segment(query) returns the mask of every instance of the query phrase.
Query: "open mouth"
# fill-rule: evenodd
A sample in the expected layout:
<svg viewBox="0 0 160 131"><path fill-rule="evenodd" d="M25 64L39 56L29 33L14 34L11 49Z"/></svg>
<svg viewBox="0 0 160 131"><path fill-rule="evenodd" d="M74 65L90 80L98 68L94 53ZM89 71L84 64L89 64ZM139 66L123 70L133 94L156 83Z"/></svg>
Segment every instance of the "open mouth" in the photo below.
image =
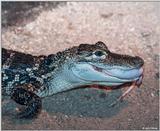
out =
<svg viewBox="0 0 160 131"><path fill-rule="evenodd" d="M142 68L138 68L127 70L115 69L107 70L96 66L92 64L91 65L95 71L100 72L108 76L113 77L125 82L136 82L137 85L140 85L142 81L143 77L143 68L141 67Z"/></svg>
<svg viewBox="0 0 160 131"><path fill-rule="evenodd" d="M79 78L80 81L84 81L87 85L95 84L105 86L116 86L121 85L125 83L132 82L136 82L137 86L138 85L141 83L143 76L143 69L142 67L138 68L131 68L120 66L109 66L103 65L105 66L98 65L98 66L92 63L77 63L79 64L75 64L75 66L71 69L73 74L74 74L74 77Z"/></svg>

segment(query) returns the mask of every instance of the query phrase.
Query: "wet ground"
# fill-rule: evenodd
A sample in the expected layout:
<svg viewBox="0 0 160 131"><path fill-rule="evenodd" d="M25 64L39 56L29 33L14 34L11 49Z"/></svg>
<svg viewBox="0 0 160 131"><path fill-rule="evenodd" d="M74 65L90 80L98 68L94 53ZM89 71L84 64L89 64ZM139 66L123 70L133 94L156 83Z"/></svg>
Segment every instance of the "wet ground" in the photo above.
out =
<svg viewBox="0 0 160 131"><path fill-rule="evenodd" d="M35 55L47 55L83 43L94 43L100 40L106 43L106 44L110 50L115 52L141 56L145 62L145 69L143 82L140 88L134 89L129 95L125 97L124 101L113 107L109 107L110 104L127 89L123 88L111 91L92 88L79 89L61 93L44 99L43 102L43 110L37 119L29 120L20 120L15 118L16 110L16 104L12 101L4 97L2 104L2 129L62 129L111 129L129 129L150 129L159 130L159 59L160 17L160 4L156 2L139 2L107 2L84 2L42 3L12 3L8 2L6 3L2 3L2 47Z"/></svg>

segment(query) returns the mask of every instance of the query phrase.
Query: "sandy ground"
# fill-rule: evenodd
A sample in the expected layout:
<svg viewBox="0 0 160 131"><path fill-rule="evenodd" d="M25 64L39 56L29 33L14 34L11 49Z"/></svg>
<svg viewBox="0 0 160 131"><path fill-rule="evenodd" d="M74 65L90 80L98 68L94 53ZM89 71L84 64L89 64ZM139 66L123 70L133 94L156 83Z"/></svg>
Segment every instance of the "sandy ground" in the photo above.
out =
<svg viewBox="0 0 160 131"><path fill-rule="evenodd" d="M27 8L25 11L24 8L13 12L16 8L10 11L6 10L3 10L2 15L3 28L2 29L2 47L36 55L46 55L57 52L81 43L94 43L100 40L106 43L106 44L110 50L115 52L141 56L145 62L145 69L143 83L140 88L135 89L125 98L123 102L118 104L112 108L108 106L111 103L126 90L125 88L112 91L101 90L89 88L83 89L79 89L55 95L44 99L42 112L37 119L31 120L19 120L14 117L16 112L15 108L16 104L7 98L2 101L2 129L83 129L122 129L150 129L159 130L159 57L160 19L160 3L130 2L99 2L90 3L84 2L68 2L61 4L54 4L43 8L43 5Z"/></svg>

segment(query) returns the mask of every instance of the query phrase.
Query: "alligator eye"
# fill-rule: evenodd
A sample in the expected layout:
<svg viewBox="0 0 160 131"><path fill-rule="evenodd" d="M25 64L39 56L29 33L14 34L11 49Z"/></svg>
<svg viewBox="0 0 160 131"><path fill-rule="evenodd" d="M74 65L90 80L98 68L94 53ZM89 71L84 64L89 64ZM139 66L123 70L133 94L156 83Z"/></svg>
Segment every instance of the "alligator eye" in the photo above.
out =
<svg viewBox="0 0 160 131"><path fill-rule="evenodd" d="M106 54L103 53L105 52L99 51L94 52L95 55L99 57Z"/></svg>
<svg viewBox="0 0 160 131"><path fill-rule="evenodd" d="M99 51L95 51L94 54L95 59L96 58L105 59L106 57L106 53L103 51L97 50Z"/></svg>

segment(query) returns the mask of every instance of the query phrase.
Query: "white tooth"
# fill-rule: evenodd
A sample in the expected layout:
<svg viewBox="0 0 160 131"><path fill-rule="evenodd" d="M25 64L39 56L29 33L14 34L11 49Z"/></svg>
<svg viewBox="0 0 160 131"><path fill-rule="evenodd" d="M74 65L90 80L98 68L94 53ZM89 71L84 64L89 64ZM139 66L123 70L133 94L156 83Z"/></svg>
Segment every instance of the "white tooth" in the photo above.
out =
<svg viewBox="0 0 160 131"><path fill-rule="evenodd" d="M140 68L139 72L140 70L140 73L143 73L143 68Z"/></svg>
<svg viewBox="0 0 160 131"><path fill-rule="evenodd" d="M137 85L141 84L142 80L142 75L136 82Z"/></svg>

